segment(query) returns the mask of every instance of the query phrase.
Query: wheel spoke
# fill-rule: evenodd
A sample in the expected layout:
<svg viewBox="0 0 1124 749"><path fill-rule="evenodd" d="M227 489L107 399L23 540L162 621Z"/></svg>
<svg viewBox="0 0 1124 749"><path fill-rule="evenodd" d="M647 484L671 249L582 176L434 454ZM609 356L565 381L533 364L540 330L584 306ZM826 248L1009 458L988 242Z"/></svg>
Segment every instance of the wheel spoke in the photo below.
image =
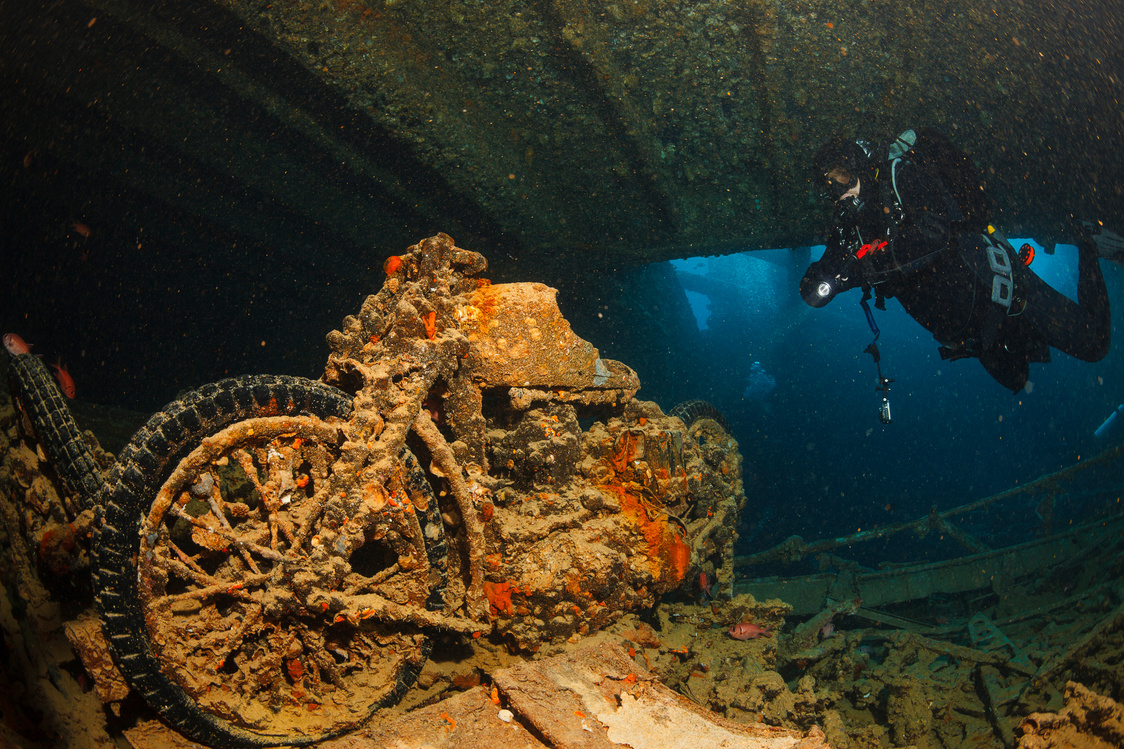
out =
<svg viewBox="0 0 1124 749"><path fill-rule="evenodd" d="M225 662L228 656L233 652L242 646L247 632L252 628L256 629L261 622L261 613L260 608L254 608L238 622L236 627L226 639L226 646L222 649L217 651L221 662Z"/></svg>
<svg viewBox="0 0 1124 749"><path fill-rule="evenodd" d="M272 549L249 541L237 535L233 530L209 523L202 518L192 517L178 505L173 505L168 512L173 516L187 521L210 536L226 540L234 548L240 551L245 550L274 562L284 561L285 557Z"/></svg>
<svg viewBox="0 0 1124 749"><path fill-rule="evenodd" d="M378 587L386 581L400 572L399 564L395 563L370 578L356 575L350 576L349 579L356 578L349 583L344 591L344 595L348 596L352 596L365 591L371 591Z"/></svg>
<svg viewBox="0 0 1124 749"><path fill-rule="evenodd" d="M207 573L188 555L176 544L169 539L164 539L164 544L175 553L175 559L168 559L164 564L166 570L168 565L172 565L177 562L183 566L186 570L177 570L181 575L195 580L200 584L211 584L213 578Z"/></svg>
<svg viewBox="0 0 1124 749"><path fill-rule="evenodd" d="M234 531L227 519L220 484L211 477L211 488L207 499L212 513L221 524L233 537ZM239 554L249 569L256 573L261 573L249 552L244 548L238 545ZM209 474L202 474L200 478L211 475Z"/></svg>
<svg viewBox="0 0 1124 749"><path fill-rule="evenodd" d="M151 604L155 606L170 606L182 601L207 599L222 594L230 596L236 596L245 600L251 600L249 590L254 587L268 583L273 575L265 574L248 578L243 582L231 584L224 582L220 582L180 593L165 595L152 599ZM205 583L208 578L198 578L193 574L192 576L197 582ZM180 568L175 570L191 574L190 570Z"/></svg>

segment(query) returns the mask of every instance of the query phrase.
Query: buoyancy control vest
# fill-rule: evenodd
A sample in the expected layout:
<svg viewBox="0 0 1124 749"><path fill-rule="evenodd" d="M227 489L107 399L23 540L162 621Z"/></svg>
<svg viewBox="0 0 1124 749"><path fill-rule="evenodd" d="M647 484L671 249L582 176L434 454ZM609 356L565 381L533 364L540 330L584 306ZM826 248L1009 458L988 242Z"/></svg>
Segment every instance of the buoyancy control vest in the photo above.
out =
<svg viewBox="0 0 1124 749"><path fill-rule="evenodd" d="M939 131L931 128L918 128L902 132L885 150L887 164L879 183L879 198L884 218L884 238L887 244L882 252L872 253L861 259L864 277L879 298L894 296L895 281L902 280L936 262L944 251L956 247L958 237L964 234L986 234L991 206L978 172L970 157ZM872 241L864 236L862 242Z"/></svg>
<svg viewBox="0 0 1124 749"><path fill-rule="evenodd" d="M990 220L991 202L985 191L983 181L970 156L939 131L933 128L918 128L904 131L887 148L887 159L891 165L891 185L893 186L893 174L898 163L904 160L919 165L939 179L959 209L961 215L954 227L954 233L984 233ZM900 194L896 200L900 207Z"/></svg>
<svg viewBox="0 0 1124 749"><path fill-rule="evenodd" d="M958 332L945 331L945 335L935 333L941 358L952 360L968 357L978 358L989 373L999 382L1014 392L1021 390L1027 381L1029 362L1050 362L1050 347L1044 336L1022 317L1028 303L1026 297L1027 275L1032 273L1018 258L1017 253L998 231L993 230L989 233L961 235L957 243L958 256L972 278L969 282L973 297L968 307L966 324Z"/></svg>

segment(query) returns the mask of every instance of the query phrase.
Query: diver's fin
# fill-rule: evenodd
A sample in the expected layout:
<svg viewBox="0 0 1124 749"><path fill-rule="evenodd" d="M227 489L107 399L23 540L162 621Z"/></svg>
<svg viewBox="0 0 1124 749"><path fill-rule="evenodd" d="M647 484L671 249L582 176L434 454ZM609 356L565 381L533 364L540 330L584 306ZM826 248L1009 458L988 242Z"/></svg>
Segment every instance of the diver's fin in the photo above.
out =
<svg viewBox="0 0 1124 749"><path fill-rule="evenodd" d="M1082 225L1086 228L1092 241L1096 244L1098 256L1124 265L1124 238L1106 228L1101 223L1081 221Z"/></svg>

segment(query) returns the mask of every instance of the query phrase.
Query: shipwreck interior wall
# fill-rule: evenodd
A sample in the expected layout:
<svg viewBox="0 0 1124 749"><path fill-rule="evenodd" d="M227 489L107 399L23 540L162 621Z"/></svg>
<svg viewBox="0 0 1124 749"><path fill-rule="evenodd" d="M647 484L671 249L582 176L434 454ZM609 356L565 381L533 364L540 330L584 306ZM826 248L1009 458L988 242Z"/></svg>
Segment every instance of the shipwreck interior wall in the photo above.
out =
<svg viewBox="0 0 1124 749"><path fill-rule="evenodd" d="M79 290L98 294L83 310L85 339L62 350L73 361L85 350L144 362L149 372L116 392L107 373L90 373L90 388L122 403L129 392L151 407L167 396L144 392L151 375L182 376L160 362L209 346L208 336L183 328L177 301L205 296L269 334L226 341L183 387L229 371L269 368L311 373L324 352L298 352L377 282L383 257L439 230L489 255L497 280L529 277L560 287L577 276L676 257L812 244L824 218L810 199L803 165L819 143L839 133L881 137L918 123L941 127L972 153L983 169L1007 232L1061 237L1066 216L1107 217L1121 210L1120 3L930 3L846 2L517 1L496 3L430 1L282 0L273 3L104 0L17 3L4 0L0 74L7 97L0 138L5 189L2 245L10 277L22 279L0 312L6 323L65 345L65 309ZM126 341L106 328L123 324L135 333Z"/></svg>
<svg viewBox="0 0 1124 749"><path fill-rule="evenodd" d="M944 128L982 164L1008 230L1054 231L1068 214L1109 215L1123 204L1112 175L1119 171L1120 3L1037 4L1006 0L985 6L971 3L804 2L550 1L475 2L352 0L305 2L69 0L60 3L5 3L4 87L14 92L3 137L9 147L38 156L33 174L52 162L113 184L115 193L153 200L166 210L144 220L150 233L165 234L177 211L289 255L352 271L351 255L377 237L396 247L439 224L450 233L508 247L512 258L580 257L601 264L612 258L656 260L722 250L796 246L816 231L803 168L816 145L839 133L882 137L917 123ZM87 216L107 213L108 205L93 201L69 209Z"/></svg>

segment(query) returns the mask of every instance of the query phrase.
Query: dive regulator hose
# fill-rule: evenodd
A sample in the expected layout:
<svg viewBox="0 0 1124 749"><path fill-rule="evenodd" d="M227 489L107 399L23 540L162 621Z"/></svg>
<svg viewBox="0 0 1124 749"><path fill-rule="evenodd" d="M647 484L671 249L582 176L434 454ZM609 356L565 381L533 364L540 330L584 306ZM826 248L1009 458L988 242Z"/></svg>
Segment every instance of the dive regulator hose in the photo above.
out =
<svg viewBox="0 0 1124 749"><path fill-rule="evenodd" d="M888 398L890 384L895 380L883 376L880 364L880 353L876 342L880 336L880 331L875 321L868 302L870 295L869 291L864 289L864 294L860 302L868 323L874 335L874 340L863 350L872 356L877 369L878 383L874 390L882 395L879 407L879 421L884 424L890 424L892 420L890 405Z"/></svg>

